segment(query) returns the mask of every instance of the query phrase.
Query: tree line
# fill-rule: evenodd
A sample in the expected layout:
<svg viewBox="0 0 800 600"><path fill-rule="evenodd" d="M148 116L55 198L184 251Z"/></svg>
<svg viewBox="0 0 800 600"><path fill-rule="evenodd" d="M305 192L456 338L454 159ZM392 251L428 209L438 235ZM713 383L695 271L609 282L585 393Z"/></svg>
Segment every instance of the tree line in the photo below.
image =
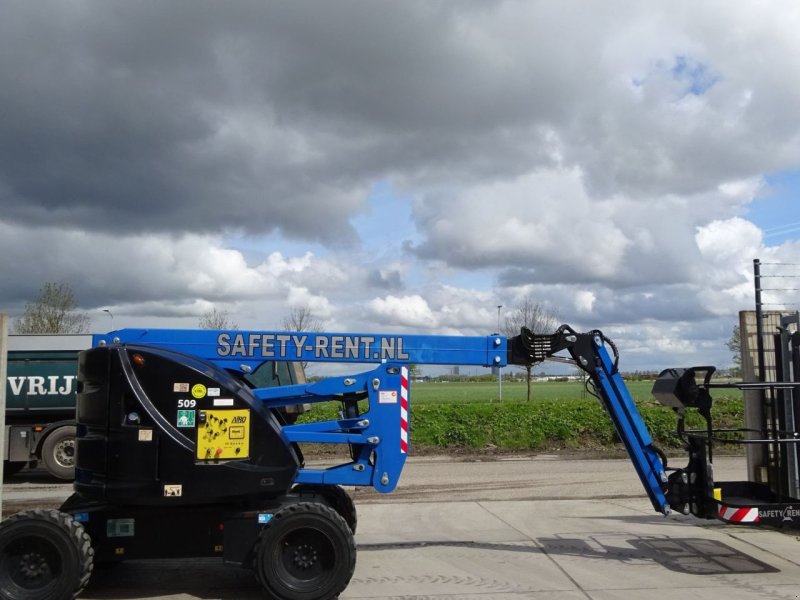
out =
<svg viewBox="0 0 800 600"><path fill-rule="evenodd" d="M74 292L68 283L46 282L40 289L38 295L33 301L26 303L23 314L12 322L13 332L20 335L35 334L77 334L88 333L91 321L88 314L80 311ZM322 322L314 316L310 308L302 306L294 306L282 320L283 329L287 331L322 331ZM202 329L218 329L237 330L239 327L227 310L214 307L202 314L198 322L198 327Z"/></svg>
<svg viewBox="0 0 800 600"><path fill-rule="evenodd" d="M23 314L13 322L13 332L19 334L79 334L88 332L91 320L88 313L78 311L78 303L71 287L67 283L47 282L42 286L37 297L26 305ZM509 337L518 335L523 326L537 334L552 334L560 324L557 312L530 296L526 296L506 315L502 333ZM282 320L281 325L285 331L301 331L318 332L323 330L322 321L314 316L310 308L305 306L294 306ZM204 329L220 329L235 330L239 327L228 311L214 307L199 317L198 327ZM734 371L741 372L740 329L736 324L726 345L733 355ZM532 398L532 370L535 365L523 365L527 386L527 400ZM417 365L411 365L413 372L417 373Z"/></svg>

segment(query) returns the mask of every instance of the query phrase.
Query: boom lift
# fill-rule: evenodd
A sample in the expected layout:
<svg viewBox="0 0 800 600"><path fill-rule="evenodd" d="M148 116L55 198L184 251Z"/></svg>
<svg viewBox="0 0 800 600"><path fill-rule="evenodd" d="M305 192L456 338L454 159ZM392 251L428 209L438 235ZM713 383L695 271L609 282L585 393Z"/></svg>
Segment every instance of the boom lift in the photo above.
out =
<svg viewBox="0 0 800 600"><path fill-rule="evenodd" d="M486 366L527 365L546 360L568 360L582 367L613 423L655 510L667 515L672 508L710 518L716 501L709 442L691 441L689 466L667 475L666 458L654 443L617 369L617 349L599 330L580 334L564 324L553 335L535 335L525 329L512 338L496 335L482 337L234 331L128 329L94 337L93 348L80 355L76 476L73 495L56 511L34 510L16 514L0 524L0 595L11 598L59 600L74 598L87 583L94 565L139 558L219 556L228 564L252 568L269 598L297 600L318 600L335 597L346 587L355 569L356 509L342 486L370 486L385 494L396 488L409 448L409 363ZM275 361L317 361L378 364L370 371L305 384L270 388L253 388L247 377ZM708 384L692 387L694 370L673 371L660 378L656 397L682 414L686 407L710 408ZM306 468L301 449L304 442L349 445L350 459L326 470ZM280 407L329 401L341 402L339 419L298 424L285 423Z"/></svg>

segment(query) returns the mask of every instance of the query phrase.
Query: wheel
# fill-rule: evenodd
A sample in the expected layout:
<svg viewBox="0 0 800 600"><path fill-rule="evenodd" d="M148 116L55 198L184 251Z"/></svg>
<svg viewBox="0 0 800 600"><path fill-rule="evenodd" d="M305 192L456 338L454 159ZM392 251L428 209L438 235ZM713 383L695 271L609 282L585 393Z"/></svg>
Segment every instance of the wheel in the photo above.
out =
<svg viewBox="0 0 800 600"><path fill-rule="evenodd" d="M75 442L76 428L72 426L63 426L50 433L43 443L42 450L42 457L46 470L56 478L64 480L74 480L75 452Z"/></svg>
<svg viewBox="0 0 800 600"><path fill-rule="evenodd" d="M14 475L20 472L28 463L25 461L4 461L4 465L3 470L4 477L9 477Z"/></svg>
<svg viewBox="0 0 800 600"><path fill-rule="evenodd" d="M84 589L92 573L94 553L89 536L81 524L73 520L71 516L54 510L38 509L15 514L0 525L0 597L11 600L70 600Z"/></svg>
<svg viewBox="0 0 800 600"><path fill-rule="evenodd" d="M302 498L307 498L313 501L323 501L336 511L346 522L354 535L356 533L357 523L357 515L356 508L351 496L340 486L330 485L298 484L292 490L293 493L297 494Z"/></svg>
<svg viewBox="0 0 800 600"><path fill-rule="evenodd" d="M299 502L280 509L262 529L255 551L255 569L257 577L268 596L276 600L323 600L336 597L347 586L355 570L356 550L353 535L344 519L334 510L324 504L313 502Z"/></svg>

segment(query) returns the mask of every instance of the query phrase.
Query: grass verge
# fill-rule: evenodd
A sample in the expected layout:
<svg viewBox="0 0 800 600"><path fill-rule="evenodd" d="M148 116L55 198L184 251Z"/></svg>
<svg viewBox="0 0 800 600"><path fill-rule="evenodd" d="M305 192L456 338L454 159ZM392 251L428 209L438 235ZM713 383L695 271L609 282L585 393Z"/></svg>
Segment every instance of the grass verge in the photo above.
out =
<svg viewBox="0 0 800 600"><path fill-rule="evenodd" d="M593 450L613 450L619 448L619 441L610 418L597 400L574 398L554 401L520 401L451 403L433 402L412 404L410 417L412 450L434 451L438 449L450 451L459 449L477 451L485 449L510 451ZM637 407L655 443L666 451L681 447L681 442L675 435L676 417L674 412L651 401L637 401ZM716 398L712 413L715 427L730 428L743 428L743 408L740 398ZM300 420L336 419L337 404L318 406ZM688 430L705 428L705 422L693 411L689 411L686 424Z"/></svg>

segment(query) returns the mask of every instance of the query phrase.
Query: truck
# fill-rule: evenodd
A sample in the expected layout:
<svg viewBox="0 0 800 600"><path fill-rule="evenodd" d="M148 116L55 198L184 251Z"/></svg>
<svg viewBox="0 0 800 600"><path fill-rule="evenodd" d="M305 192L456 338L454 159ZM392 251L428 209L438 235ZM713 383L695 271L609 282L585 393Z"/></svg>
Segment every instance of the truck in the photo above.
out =
<svg viewBox="0 0 800 600"><path fill-rule="evenodd" d="M357 511L344 486L364 486L388 494L397 487L411 445L411 364L500 366L536 364L545 360L567 361L585 371L588 388L607 412L655 511L668 516L673 510L699 518L754 525L781 525L793 519L798 500L761 482L720 482L714 478L712 447L722 434L726 443L733 443L732 432L713 429L710 390L715 386L797 387L797 383L761 384L712 383L712 366L663 370L654 387L654 397L677 416L676 432L689 455L686 467L668 467L666 455L656 446L620 374L617 347L599 329L581 333L564 324L552 334L534 334L525 328L514 337L256 331L127 329L94 336L91 349L80 353L74 493L56 510L30 510L15 514L0 524L0 596L22 600L71 600L87 585L94 566L144 558L217 557L227 564L252 569L266 596L275 600L324 600L338 596L347 586L355 570ZM259 387L244 380L270 362L372 363L368 370L299 384ZM333 402L339 409L337 418L291 423L283 418L282 407ZM340 463L326 468L309 468L302 455L305 444L341 445L349 450ZM742 437L743 442L795 445L798 433L774 431ZM686 411L698 411L708 426L696 431L685 427Z"/></svg>
<svg viewBox="0 0 800 600"><path fill-rule="evenodd" d="M27 466L34 467L41 463L50 475L61 480L74 479L75 427L75 411L78 386L78 354L92 347L93 334L55 334L51 335L9 335L8 368L6 386L6 444L4 450L4 476L14 476ZM242 378L255 387L269 387L305 383L305 374L301 363L266 361L254 372L240 374ZM298 405L284 408L284 420L293 421L309 407Z"/></svg>
<svg viewBox="0 0 800 600"><path fill-rule="evenodd" d="M73 335L8 335L8 366L6 386L6 444L4 448L4 472L6 476L16 474L28 465L34 466L41 462L51 476L64 480L72 480L74 470L75 426L75 411L77 388L78 352L91 348L92 335Z"/></svg>

